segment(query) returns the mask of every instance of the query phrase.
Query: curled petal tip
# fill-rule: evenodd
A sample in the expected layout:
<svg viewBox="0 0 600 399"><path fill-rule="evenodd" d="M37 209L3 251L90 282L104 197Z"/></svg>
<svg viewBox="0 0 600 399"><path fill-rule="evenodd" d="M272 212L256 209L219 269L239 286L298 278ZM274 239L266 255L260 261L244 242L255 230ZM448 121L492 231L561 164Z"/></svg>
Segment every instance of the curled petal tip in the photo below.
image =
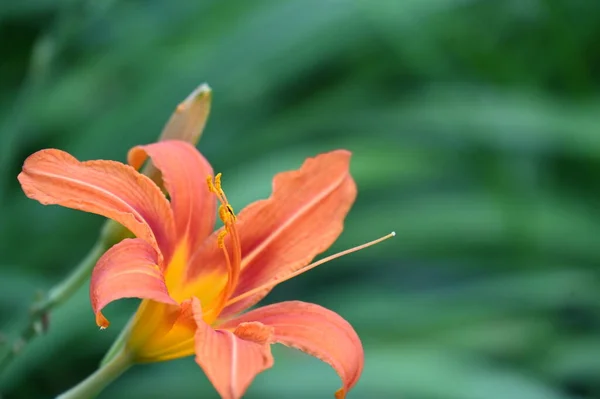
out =
<svg viewBox="0 0 600 399"><path fill-rule="evenodd" d="M272 337L275 329L271 326L265 326L264 324L257 322L242 322L235 328L234 333L237 336L243 339L252 341L262 345L272 343Z"/></svg>
<svg viewBox="0 0 600 399"><path fill-rule="evenodd" d="M110 324L110 322L105 318L101 312L98 312L96 315L96 323L100 328L102 330L107 328Z"/></svg>
<svg viewBox="0 0 600 399"><path fill-rule="evenodd" d="M344 399L348 391L354 387L361 376L364 363L364 350L358 336L350 324L340 316L332 311L317 305L298 301L278 303L255 309L243 314L220 325L220 328L231 329L249 322L274 328L273 342L296 348L325 362L334 368L342 381L342 387L335 392L335 399Z"/></svg>

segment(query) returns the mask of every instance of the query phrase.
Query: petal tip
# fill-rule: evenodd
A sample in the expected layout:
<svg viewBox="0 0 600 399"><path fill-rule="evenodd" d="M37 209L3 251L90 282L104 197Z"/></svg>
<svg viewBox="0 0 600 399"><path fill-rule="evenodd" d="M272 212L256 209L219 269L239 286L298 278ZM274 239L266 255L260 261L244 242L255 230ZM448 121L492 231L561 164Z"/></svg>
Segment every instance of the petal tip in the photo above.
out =
<svg viewBox="0 0 600 399"><path fill-rule="evenodd" d="M257 343L261 345L270 344L272 343L272 339L274 332L274 327L270 326L265 326L264 324L257 322L242 322L235 328L234 333L237 336L243 339L252 341Z"/></svg>
<svg viewBox="0 0 600 399"><path fill-rule="evenodd" d="M105 318L101 312L98 312L96 315L96 323L100 328L102 330L106 329L110 324L110 322Z"/></svg>
<svg viewBox="0 0 600 399"><path fill-rule="evenodd" d="M326 155L331 157L335 157L345 161L349 163L352 156L352 152L350 150L342 149L336 149L322 155Z"/></svg>
<svg viewBox="0 0 600 399"><path fill-rule="evenodd" d="M345 399L346 395L346 391L345 388L341 388L336 391L334 396L335 396L336 399Z"/></svg>

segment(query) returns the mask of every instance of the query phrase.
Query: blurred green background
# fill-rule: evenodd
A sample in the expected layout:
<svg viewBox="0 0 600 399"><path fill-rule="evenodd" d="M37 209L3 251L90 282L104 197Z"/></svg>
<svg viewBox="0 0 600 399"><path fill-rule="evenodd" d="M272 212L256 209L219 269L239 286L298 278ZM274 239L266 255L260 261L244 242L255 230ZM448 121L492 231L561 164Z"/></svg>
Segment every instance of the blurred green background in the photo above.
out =
<svg viewBox="0 0 600 399"><path fill-rule="evenodd" d="M363 377L348 399L371 398L438 399L600 399L600 116L600 1L594 0L412 0L134 1L32 0L0 2L0 331L10 337L23 322L34 294L57 283L94 243L102 218L57 207L44 207L24 197L16 178L25 157L47 146L61 148L81 159L123 159L131 146L154 141L177 103L204 80L214 88L213 111L199 147L224 177L228 196L237 208L269 194L271 178L276 172L298 167L305 157L339 147L354 151L352 171L359 188L358 201L347 219L345 232L329 253L397 231L396 239L328 264L276 288L266 302L299 299L318 303L340 313L353 324L364 342L367 357ZM107 331L97 330L85 288L52 315L49 333L29 345L0 381L1 398L49 398L63 391L91 373L135 307L135 300L113 305L106 310L113 323ZM104 398L214 398L218 397L191 357L179 361L134 367L102 394ZM277 347L274 368L258 376L246 398L329 398L340 384L329 366L291 349Z"/></svg>

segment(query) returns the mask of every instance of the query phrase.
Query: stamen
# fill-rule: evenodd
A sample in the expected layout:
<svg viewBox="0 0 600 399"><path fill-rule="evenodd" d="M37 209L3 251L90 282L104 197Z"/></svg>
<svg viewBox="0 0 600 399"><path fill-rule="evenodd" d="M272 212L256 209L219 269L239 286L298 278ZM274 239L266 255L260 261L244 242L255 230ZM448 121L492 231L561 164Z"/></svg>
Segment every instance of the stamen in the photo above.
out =
<svg viewBox="0 0 600 399"><path fill-rule="evenodd" d="M218 191L222 193L221 182L222 173L218 173L215 177L215 185Z"/></svg>
<svg viewBox="0 0 600 399"><path fill-rule="evenodd" d="M316 267L335 259L361 250L377 244L395 236L395 232L391 232L385 236L375 240L366 243L340 252L329 256L306 266L292 273L281 279L274 280L246 292L236 297L232 298L226 302L225 307L229 306L255 294L279 284Z"/></svg>
<svg viewBox="0 0 600 399"><path fill-rule="evenodd" d="M225 207L227 211L233 220L233 222L235 222L237 218L234 211L233 207L229 204L226 204Z"/></svg>
<svg viewBox="0 0 600 399"><path fill-rule="evenodd" d="M241 246L239 236L235 223L237 219L233 208L229 203L221 185L221 173L218 173L213 180L210 176L207 179L207 185L210 192L215 194L221 204L218 210L218 214L224 225L224 229L218 234L217 241L217 245L223 250L228 273L228 277L226 285L221 293L221 297L210 311L216 313L220 312L238 284L241 265ZM232 256L230 257L225 241L226 235L230 235L230 243L232 247Z"/></svg>
<svg viewBox="0 0 600 399"><path fill-rule="evenodd" d="M221 219L226 227L232 224L236 221L236 217L232 207L228 204L224 205L221 205L218 210L220 219Z"/></svg>
<svg viewBox="0 0 600 399"><path fill-rule="evenodd" d="M225 229L220 232L219 233L217 237L217 243L219 248L225 249L225 245L224 241L225 237L227 234L227 230Z"/></svg>
<svg viewBox="0 0 600 399"><path fill-rule="evenodd" d="M210 192L215 194L221 203L226 206L230 206L228 203L227 199L221 185L221 173L218 173L214 179L210 176L207 177L207 182L208 188Z"/></svg>
<svg viewBox="0 0 600 399"><path fill-rule="evenodd" d="M213 183L213 179L212 176L208 176L206 179L207 184L208 188L211 193L217 194L217 192L216 188Z"/></svg>

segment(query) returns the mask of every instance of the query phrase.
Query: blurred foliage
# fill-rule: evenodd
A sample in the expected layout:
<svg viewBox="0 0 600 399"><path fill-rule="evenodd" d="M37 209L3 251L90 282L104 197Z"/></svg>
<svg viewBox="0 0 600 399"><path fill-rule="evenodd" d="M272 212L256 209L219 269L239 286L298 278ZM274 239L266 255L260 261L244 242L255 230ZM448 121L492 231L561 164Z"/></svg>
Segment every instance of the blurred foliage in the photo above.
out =
<svg viewBox="0 0 600 399"><path fill-rule="evenodd" d="M359 198L347 221L344 234L329 252L356 245L395 230L396 239L329 264L277 287L267 301L298 299L316 302L339 312L353 324L364 341L367 362L363 377L349 398L462 399L569 399L600 398L600 183L600 97L600 2L591 0L404 0L140 1L29 0L0 2L0 254L0 327L9 336L22 323L35 292L59 281L93 244L102 221L99 217L56 207L44 207L24 197L15 179L26 156L41 148L59 147L82 159L123 159L132 145L154 141L175 106L199 83L206 80L214 90L213 112L199 147L223 175L228 195L237 208L269 194L271 178L276 172L297 167L305 157L336 147L354 151L352 170L359 188ZM135 306L135 301L112 305L106 312L114 323L106 332L96 330L86 288L52 315L50 332L26 348L0 386L4 398L51 398L91 373ZM192 358L132 368L103 394L108 398L214 398L216 394ZM276 366L258 377L246 395L249 399L330 397L338 386L337 376L327 365L287 348L275 349Z"/></svg>

